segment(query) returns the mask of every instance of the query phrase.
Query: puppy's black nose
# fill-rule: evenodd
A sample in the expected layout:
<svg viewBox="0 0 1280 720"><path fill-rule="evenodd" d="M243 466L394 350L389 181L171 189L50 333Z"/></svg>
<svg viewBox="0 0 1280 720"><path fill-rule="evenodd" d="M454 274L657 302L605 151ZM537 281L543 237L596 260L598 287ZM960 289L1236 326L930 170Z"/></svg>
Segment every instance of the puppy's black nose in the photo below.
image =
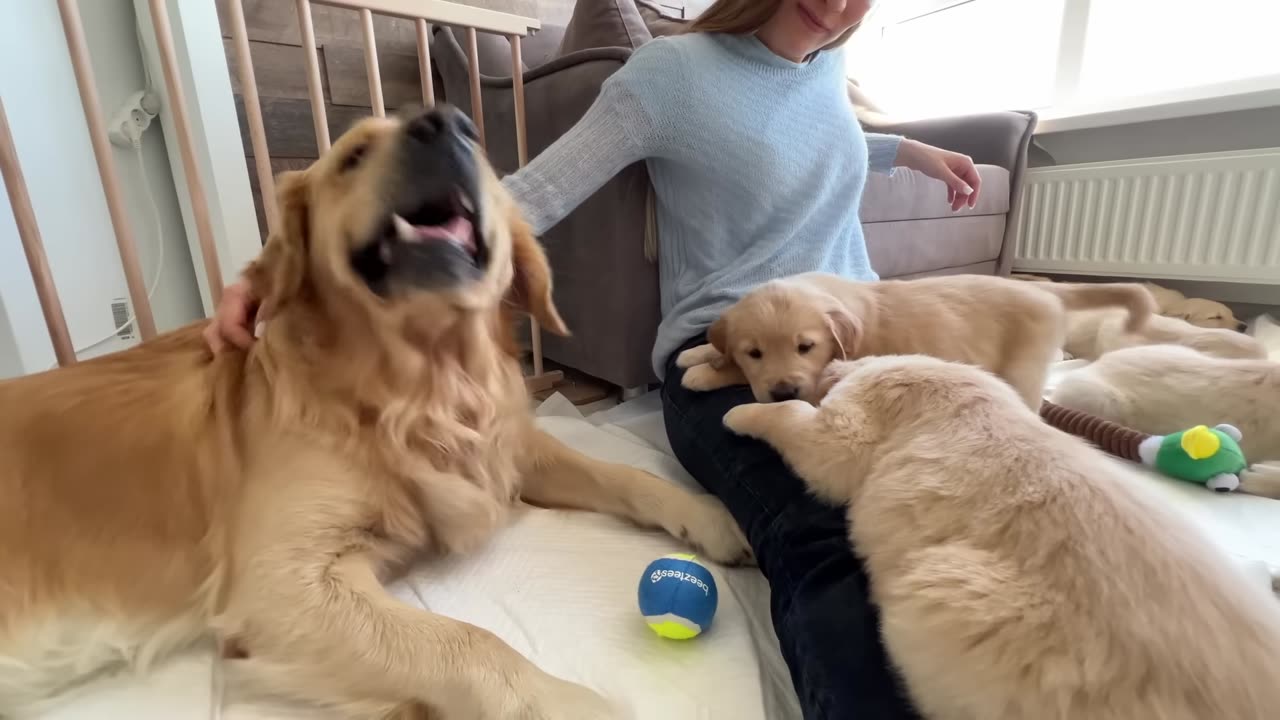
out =
<svg viewBox="0 0 1280 720"><path fill-rule="evenodd" d="M1248 323L1243 321L1238 321L1237 323L1236 330L1239 332L1246 332L1249 327Z"/></svg>
<svg viewBox="0 0 1280 720"><path fill-rule="evenodd" d="M770 396L773 401L778 402L797 399L798 395L798 388L789 383L779 383L770 388Z"/></svg>
<svg viewBox="0 0 1280 720"><path fill-rule="evenodd" d="M454 136L463 136L474 140L477 134L474 124L465 114L453 107L444 106L427 110L408 121L407 131L410 137L422 143L431 143L437 140Z"/></svg>

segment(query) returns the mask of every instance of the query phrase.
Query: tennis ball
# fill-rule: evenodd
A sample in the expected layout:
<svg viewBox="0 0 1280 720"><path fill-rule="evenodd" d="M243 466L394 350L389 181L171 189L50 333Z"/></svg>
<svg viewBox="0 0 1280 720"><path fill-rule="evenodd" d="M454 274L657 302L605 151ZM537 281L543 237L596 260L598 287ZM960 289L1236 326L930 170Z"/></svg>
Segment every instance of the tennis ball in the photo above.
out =
<svg viewBox="0 0 1280 720"><path fill-rule="evenodd" d="M718 596L716 584L710 571L696 560L693 554L670 554L649 563L640 580L638 591L639 608L650 628L664 638L683 640L695 637L710 628L717 606Z"/></svg>

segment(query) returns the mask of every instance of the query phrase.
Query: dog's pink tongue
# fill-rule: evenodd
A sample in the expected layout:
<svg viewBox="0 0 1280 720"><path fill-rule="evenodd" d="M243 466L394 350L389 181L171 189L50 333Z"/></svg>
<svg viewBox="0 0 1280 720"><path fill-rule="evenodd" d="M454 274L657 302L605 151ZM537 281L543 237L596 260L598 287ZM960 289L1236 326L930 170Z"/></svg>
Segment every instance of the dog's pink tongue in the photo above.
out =
<svg viewBox="0 0 1280 720"><path fill-rule="evenodd" d="M437 240L449 242L472 254L476 252L472 223L466 218L460 215L454 217L446 223L438 225L414 225L413 229L418 239L422 241Z"/></svg>

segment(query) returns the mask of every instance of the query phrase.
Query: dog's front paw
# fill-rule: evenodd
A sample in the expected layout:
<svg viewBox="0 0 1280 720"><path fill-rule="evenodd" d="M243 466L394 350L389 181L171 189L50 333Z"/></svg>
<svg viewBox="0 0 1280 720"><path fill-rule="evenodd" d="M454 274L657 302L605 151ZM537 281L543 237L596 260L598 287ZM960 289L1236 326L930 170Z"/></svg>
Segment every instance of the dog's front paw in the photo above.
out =
<svg viewBox="0 0 1280 720"><path fill-rule="evenodd" d="M705 392L719 389L725 386L722 376L710 364L704 363L691 367L685 371L680 384L687 389L700 392Z"/></svg>
<svg viewBox="0 0 1280 720"><path fill-rule="evenodd" d="M765 405L757 403L750 403L737 406L729 410L722 419L725 427L736 434L751 437L759 437L762 416L768 411Z"/></svg>
<svg viewBox="0 0 1280 720"><path fill-rule="evenodd" d="M709 363L722 358L724 356L714 346L708 343L683 351L677 356L676 363L677 367L683 369L688 369L702 364Z"/></svg>
<svg viewBox="0 0 1280 720"><path fill-rule="evenodd" d="M695 496L688 515L672 531L674 535L691 545L696 552L719 564L730 566L752 565L756 561L745 536L728 510L718 499L710 495Z"/></svg>

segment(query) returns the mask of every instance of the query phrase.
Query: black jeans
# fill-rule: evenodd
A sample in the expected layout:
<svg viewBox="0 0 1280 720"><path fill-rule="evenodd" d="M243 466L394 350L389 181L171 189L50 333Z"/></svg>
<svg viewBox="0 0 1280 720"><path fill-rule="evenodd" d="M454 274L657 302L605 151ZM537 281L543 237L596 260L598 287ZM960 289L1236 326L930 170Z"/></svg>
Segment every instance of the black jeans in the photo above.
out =
<svg viewBox="0 0 1280 720"><path fill-rule="evenodd" d="M772 620L806 720L905 720L918 718L891 667L880 637L878 613L868 597L868 580L861 562L850 550L845 512L816 500L773 450L760 442L731 434L722 424L723 415L734 406L754 401L748 388L736 387L706 393L689 391L680 386L682 371L674 365L674 355L668 360L662 394L666 431L678 459L698 482L724 502L747 536L771 589ZM685 344L681 350L706 342L698 337Z"/></svg>

